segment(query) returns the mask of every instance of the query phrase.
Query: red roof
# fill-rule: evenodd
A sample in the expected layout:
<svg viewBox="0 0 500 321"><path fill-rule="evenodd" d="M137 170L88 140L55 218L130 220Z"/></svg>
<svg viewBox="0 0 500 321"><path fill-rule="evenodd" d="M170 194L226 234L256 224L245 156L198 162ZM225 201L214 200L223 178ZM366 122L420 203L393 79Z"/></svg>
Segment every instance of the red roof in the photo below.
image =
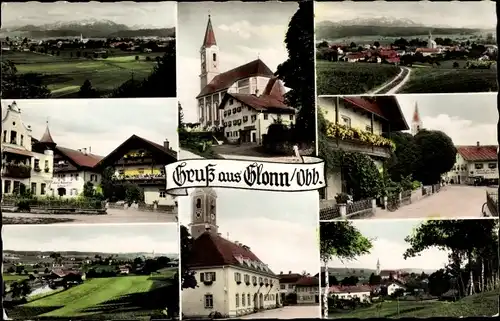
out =
<svg viewBox="0 0 500 321"><path fill-rule="evenodd" d="M186 264L190 267L204 267L225 266L229 265L242 267L248 269L259 271L261 273L268 274L274 276L274 273L269 269L266 271L255 265L245 263L245 259L249 262L263 263L247 246L234 243L213 232L207 231L193 241L191 252ZM238 259L238 257L244 260L241 263Z"/></svg>
<svg viewBox="0 0 500 321"><path fill-rule="evenodd" d="M81 272L72 270L54 269L50 272L60 277L64 277L64 276L72 274L77 275L81 275Z"/></svg>
<svg viewBox="0 0 500 321"><path fill-rule="evenodd" d="M302 276L301 274L295 273L290 273L288 274L281 274L278 276L279 278L280 283L296 283Z"/></svg>
<svg viewBox="0 0 500 321"><path fill-rule="evenodd" d="M387 119L385 116L383 111L379 105L375 102L370 101L366 99L357 97L344 97L344 100L358 107L376 115L382 118Z"/></svg>
<svg viewBox="0 0 500 321"><path fill-rule="evenodd" d="M352 293L367 292L371 292L373 288L367 285L358 285L356 286L332 286L329 288L329 292L332 293Z"/></svg>
<svg viewBox="0 0 500 321"><path fill-rule="evenodd" d="M380 50L379 52L380 56L384 57L393 58L397 57L398 55L398 53L394 50Z"/></svg>
<svg viewBox="0 0 500 321"><path fill-rule="evenodd" d="M389 58L386 58L386 61L390 63L398 63L400 62L400 58L398 57L393 57Z"/></svg>
<svg viewBox="0 0 500 321"><path fill-rule="evenodd" d="M212 26L211 21L211 17L209 14L208 19L208 21L205 35L203 43L203 46L208 48L214 45L216 45L216 41L214 32Z"/></svg>
<svg viewBox="0 0 500 321"><path fill-rule="evenodd" d="M220 74L214 77L210 83L202 89L197 98L220 91L228 88L232 85L237 81L243 79L256 76L271 77L274 75L267 65L259 59L258 59L243 65L242 65L226 72Z"/></svg>
<svg viewBox="0 0 500 321"><path fill-rule="evenodd" d="M417 104L415 104L415 108L413 116L412 121L418 123L420 122L420 118Z"/></svg>
<svg viewBox="0 0 500 321"><path fill-rule="evenodd" d="M219 108L223 108L228 97L232 97L239 101L243 104L252 108L258 111L269 111L274 113L278 113L295 114L296 110L292 107L288 106L281 101L272 96L264 95L258 96L247 94L243 94L227 93L221 103Z"/></svg>
<svg viewBox="0 0 500 321"><path fill-rule="evenodd" d="M432 53L434 52L438 52L440 51L436 48L418 48L417 47L416 52L428 52Z"/></svg>
<svg viewBox="0 0 500 321"><path fill-rule="evenodd" d="M102 158L104 157L89 153L86 154L80 151L67 148L58 146L57 145L56 150L57 150L61 153L67 157L77 165L83 167L93 168Z"/></svg>
<svg viewBox="0 0 500 321"><path fill-rule="evenodd" d="M498 146L494 145L482 145L478 146L456 146L458 153L467 161L497 161L497 150Z"/></svg>
<svg viewBox="0 0 500 321"><path fill-rule="evenodd" d="M274 77L269 80L263 93L263 95L266 95L271 96L277 99L278 100L284 101L284 96L286 93L285 87L284 87L282 82L276 77Z"/></svg>
<svg viewBox="0 0 500 321"><path fill-rule="evenodd" d="M297 281L296 286L319 286L319 279L315 277L305 276L303 276Z"/></svg>

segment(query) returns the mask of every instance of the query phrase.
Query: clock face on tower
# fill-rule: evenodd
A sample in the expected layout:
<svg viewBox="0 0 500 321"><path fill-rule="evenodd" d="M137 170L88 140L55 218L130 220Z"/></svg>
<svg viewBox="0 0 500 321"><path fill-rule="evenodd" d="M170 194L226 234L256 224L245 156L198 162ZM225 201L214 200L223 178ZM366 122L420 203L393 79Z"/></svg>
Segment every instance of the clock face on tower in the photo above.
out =
<svg viewBox="0 0 500 321"><path fill-rule="evenodd" d="M196 213L196 218L201 218L202 211L200 210L196 210L195 215Z"/></svg>
<svg viewBox="0 0 500 321"><path fill-rule="evenodd" d="M215 220L215 214L211 214L211 219L214 220Z"/></svg>

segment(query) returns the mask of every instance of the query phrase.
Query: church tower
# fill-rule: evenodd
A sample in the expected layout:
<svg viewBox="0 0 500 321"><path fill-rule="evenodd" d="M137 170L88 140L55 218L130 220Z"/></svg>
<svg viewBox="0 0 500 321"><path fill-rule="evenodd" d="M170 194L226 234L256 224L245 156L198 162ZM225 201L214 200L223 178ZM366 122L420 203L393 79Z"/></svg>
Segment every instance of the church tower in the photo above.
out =
<svg viewBox="0 0 500 321"><path fill-rule="evenodd" d="M218 227L216 224L216 202L217 196L215 192L212 188L197 188L192 195L192 217L190 227L191 236L195 239L197 238L206 231L217 233Z"/></svg>
<svg viewBox="0 0 500 321"><path fill-rule="evenodd" d="M418 109L418 105L419 104L415 103L415 108L412 120L411 129L411 133L414 137L421 129L423 129L422 125L422 121L421 121Z"/></svg>
<svg viewBox="0 0 500 321"><path fill-rule="evenodd" d="M212 26L211 20L211 16L209 15L205 34L203 43L200 50L201 60L200 87L201 91L205 86L211 82L213 78L219 74L219 49L217 45L214 32Z"/></svg>
<svg viewBox="0 0 500 321"><path fill-rule="evenodd" d="M376 270L375 276L376 275L380 275L380 264L379 259L377 259Z"/></svg>

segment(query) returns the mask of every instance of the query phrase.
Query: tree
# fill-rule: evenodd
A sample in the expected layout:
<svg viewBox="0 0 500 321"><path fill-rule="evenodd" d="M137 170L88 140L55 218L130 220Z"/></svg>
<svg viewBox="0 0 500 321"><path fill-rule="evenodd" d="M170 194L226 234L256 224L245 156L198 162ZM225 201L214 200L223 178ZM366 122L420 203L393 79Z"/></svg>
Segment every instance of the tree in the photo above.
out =
<svg viewBox="0 0 500 321"><path fill-rule="evenodd" d="M43 83L43 78L41 75L34 73L18 74L14 63L11 60L1 61L1 99L25 99L46 98L50 98L51 94L49 89Z"/></svg>
<svg viewBox="0 0 500 321"><path fill-rule="evenodd" d="M346 277L339 283L343 286L354 286L358 284L359 280L359 278L355 276L348 276L350 277Z"/></svg>
<svg viewBox="0 0 500 321"><path fill-rule="evenodd" d="M7 270L8 273L14 273L15 271L14 267L12 266L10 266Z"/></svg>
<svg viewBox="0 0 500 321"><path fill-rule="evenodd" d="M446 292L451 289L451 280L452 276L445 269L441 269L429 275L428 284L429 293L433 296L440 296Z"/></svg>
<svg viewBox="0 0 500 321"><path fill-rule="evenodd" d="M135 57L136 62L137 61L139 60L139 56L137 54Z"/></svg>
<svg viewBox="0 0 500 321"><path fill-rule="evenodd" d="M77 51L76 54L77 58L80 58L81 56L81 51Z"/></svg>
<svg viewBox="0 0 500 321"><path fill-rule="evenodd" d="M184 121L184 116L182 107L179 101L178 104L178 129L184 129L185 126Z"/></svg>
<svg viewBox="0 0 500 321"><path fill-rule="evenodd" d="M48 268L45 268L44 273L47 274L50 272Z"/></svg>
<svg viewBox="0 0 500 321"><path fill-rule="evenodd" d="M380 47L380 44L377 40L376 42L375 40L374 45L376 48Z"/></svg>
<svg viewBox="0 0 500 321"><path fill-rule="evenodd" d="M92 182L89 181L85 183L83 189L83 196L87 198L93 198L95 195L94 186Z"/></svg>
<svg viewBox="0 0 500 321"><path fill-rule="evenodd" d="M390 158L386 163L386 170L391 180L398 182L404 177L411 176L413 177L415 165L418 159L414 138L410 133L396 132L389 135L383 135L387 138L391 139L395 145L395 149Z"/></svg>
<svg viewBox="0 0 500 321"><path fill-rule="evenodd" d="M372 272L369 278L369 284L372 285L377 285L381 283L381 279L380 275L376 275L373 273Z"/></svg>
<svg viewBox="0 0 500 321"><path fill-rule="evenodd" d="M453 68L459 68L460 67L459 63L455 61L453 64Z"/></svg>
<svg viewBox="0 0 500 321"><path fill-rule="evenodd" d="M197 287L197 281L195 277L196 272L189 269L187 263L190 257L192 251L193 241L194 241L188 230L186 226L182 225L180 227L180 246L181 256L180 265L181 285L181 289L191 288L193 289Z"/></svg>
<svg viewBox="0 0 500 321"><path fill-rule="evenodd" d="M90 80L86 79L83 84L80 88L78 95L81 98L97 98L100 96L99 95L96 89L93 88L91 83Z"/></svg>
<svg viewBox="0 0 500 321"><path fill-rule="evenodd" d="M383 189L383 184L382 177L374 162L370 157L360 153L343 153L340 158L340 161L342 173L346 180L346 185L347 189L352 196L354 200L371 199L381 196Z"/></svg>
<svg viewBox="0 0 500 321"><path fill-rule="evenodd" d="M373 246L370 240L362 235L352 224L350 221L337 221L333 222L320 222L320 257L325 267L325 271L328 271L328 263L331 259L336 258L342 261L347 260L347 261L355 259L356 257L364 254L368 254ZM325 292L323 299L323 307L324 315L328 317L328 306L327 295ZM329 285L326 281L325 288L329 290Z"/></svg>
<svg viewBox="0 0 500 321"><path fill-rule="evenodd" d="M441 131L435 131L421 130L415 137L415 144L418 155L418 158L415 167L415 173L414 178L424 184L435 184L441 181L441 175L451 170L456 160L456 155L457 151L451 138Z"/></svg>
<svg viewBox="0 0 500 321"><path fill-rule="evenodd" d="M288 59L277 67L276 75L292 90L285 94L285 99L288 105L292 106L298 110L295 130L301 135L299 139L303 142L310 144L316 140L316 123L315 92L314 43L314 14L313 1L304 1L299 3L299 8L291 19L288 28L285 38L285 43L288 53Z"/></svg>

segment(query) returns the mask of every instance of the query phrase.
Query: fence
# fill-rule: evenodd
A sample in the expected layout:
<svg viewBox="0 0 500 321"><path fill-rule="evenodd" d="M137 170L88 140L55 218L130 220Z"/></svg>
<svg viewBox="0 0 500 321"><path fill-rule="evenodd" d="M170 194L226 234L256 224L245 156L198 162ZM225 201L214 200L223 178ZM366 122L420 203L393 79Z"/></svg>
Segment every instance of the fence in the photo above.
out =
<svg viewBox="0 0 500 321"><path fill-rule="evenodd" d="M487 204L488 209L492 216L498 217L499 216L498 209L498 193L492 192L488 192L487 190L486 194Z"/></svg>
<svg viewBox="0 0 500 321"><path fill-rule="evenodd" d="M320 220L331 220L341 218L348 218L352 219L365 217L373 215L375 212L375 200L368 199L349 203L351 204L335 204L326 208L320 209Z"/></svg>
<svg viewBox="0 0 500 321"><path fill-rule="evenodd" d="M143 203L139 204L135 203L130 206L129 207L127 203L107 203L107 208L111 209L124 210L128 210L128 209L146 212L150 212L171 213L176 213L176 206L174 205L163 205L145 204Z"/></svg>
<svg viewBox="0 0 500 321"><path fill-rule="evenodd" d="M411 203L412 191L410 190L405 191L401 192L401 204L403 205L407 205Z"/></svg>
<svg viewBox="0 0 500 321"><path fill-rule="evenodd" d="M25 209L37 209L58 210L62 209L75 210L99 210L105 208L105 203L99 200L91 200L69 199L58 199L14 198L9 198L2 199L2 206L9 207L17 207Z"/></svg>

